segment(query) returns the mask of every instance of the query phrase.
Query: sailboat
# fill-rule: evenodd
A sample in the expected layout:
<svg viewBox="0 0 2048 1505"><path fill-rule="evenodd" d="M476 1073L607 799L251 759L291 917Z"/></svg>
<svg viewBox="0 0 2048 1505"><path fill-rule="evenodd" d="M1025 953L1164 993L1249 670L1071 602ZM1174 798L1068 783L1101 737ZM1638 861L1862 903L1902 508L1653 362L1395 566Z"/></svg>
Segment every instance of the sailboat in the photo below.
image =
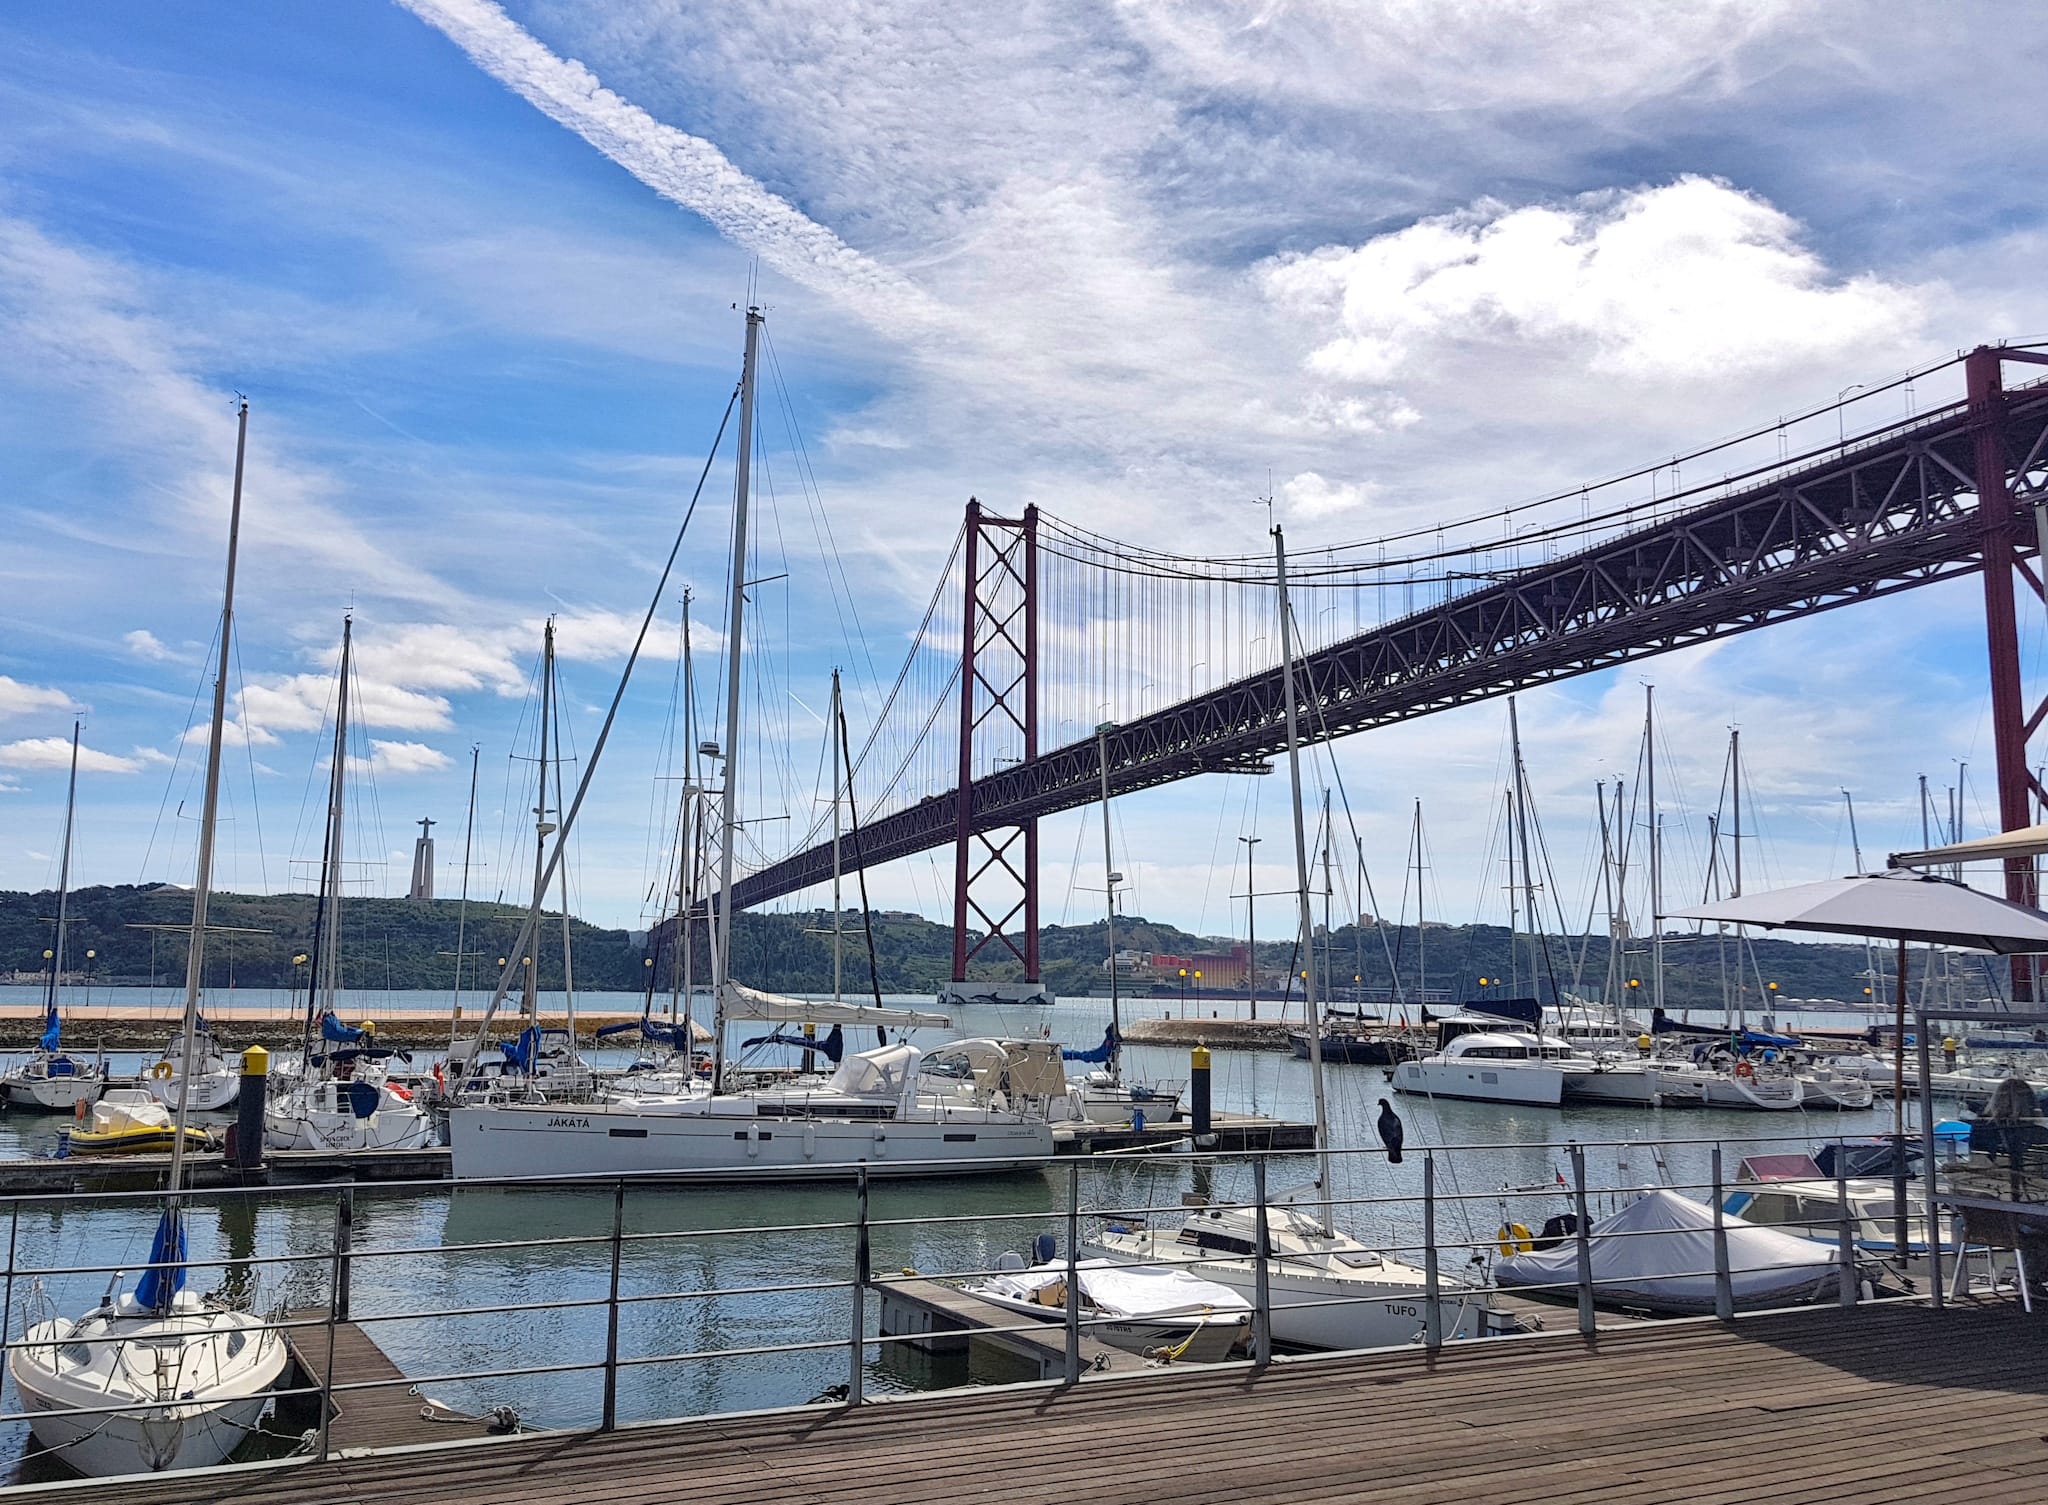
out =
<svg viewBox="0 0 2048 1505"><path fill-rule="evenodd" d="M778 1171L811 1176L843 1176L864 1165L872 1176L989 1173L1041 1165L1054 1153L1054 1134L1042 1105L1056 1077L1062 1101L1066 1091L1056 1052L992 1044L995 1054L971 1061L952 1048L961 1073L929 1086L922 1077L923 1051L901 1040L844 1055L828 1082L748 1091L726 1090L726 1024L735 1019L877 1027L949 1023L946 1017L877 1007L807 1003L747 988L732 976L732 924L740 774L747 535L760 310L746 312L734 504L717 915L713 931L712 1073L707 1088L626 1102L456 1105L448 1116L453 1173L461 1179L642 1173L704 1173L742 1179Z"/></svg>
<svg viewBox="0 0 2048 1505"><path fill-rule="evenodd" d="M154 1234L147 1269L132 1291L120 1292L117 1272L99 1306L74 1319L48 1313L33 1320L6 1365L38 1443L82 1474L105 1476L210 1466L222 1462L256 1424L288 1359L283 1336L253 1316L185 1290L186 1232L183 1219L186 1095L177 1107L166 1203ZM199 1039L199 1004L219 794L247 420L247 402L240 409L228 552L187 964L181 1063L190 1081Z"/></svg>
<svg viewBox="0 0 2048 1505"><path fill-rule="evenodd" d="M436 1126L408 1090L388 1081L389 1063L399 1052L376 1046L368 1029L343 1024L335 1009L340 977L340 901L343 864L352 648L352 619L344 621L319 904L303 1036L297 1072L279 1076L276 1090L265 1104L264 1133L266 1147L273 1150L319 1149L340 1151L421 1148L436 1142Z"/></svg>
<svg viewBox="0 0 2048 1505"><path fill-rule="evenodd" d="M1190 1210L1174 1230L1133 1227L1118 1219L1095 1232L1088 1254L1131 1263L1168 1263L1248 1297L1263 1281L1271 1298L1270 1334L1276 1343L1322 1349L1376 1348L1410 1343L1425 1329L1430 1279L1426 1270L1377 1251L1335 1228L1316 1201L1331 1195L1330 1137L1318 1030L1309 1033L1318 1175L1316 1185L1271 1201L1263 1210L1267 1243L1263 1263L1257 1255L1261 1209L1254 1207L1199 1207ZM1307 845L1303 817L1292 620L1288 597L1284 537L1277 524L1273 530L1294 825L1299 933L1305 950L1313 937ZM1435 1313L1445 1338L1480 1337L1511 1330L1514 1318L1489 1306L1484 1288L1442 1280ZM1312 966L1306 987L1309 1018L1317 1017L1318 989Z"/></svg>
<svg viewBox="0 0 2048 1505"><path fill-rule="evenodd" d="M486 1054L484 1033L451 1049L440 1106L520 1101L537 1103L579 1101L594 1095L597 1076L576 1050L573 958L567 872L557 823L549 818L562 810L555 670L555 624L551 617L544 627L539 704L534 876L524 939L522 961L521 1033L512 1041L501 1045L495 1057ZM548 886L548 836L557 836L555 869L561 876L561 940L566 1022L561 1028L541 1026L538 993L538 937ZM552 806L549 785L551 762L555 778Z"/></svg>
<svg viewBox="0 0 2048 1505"><path fill-rule="evenodd" d="M1088 1050L1065 1050L1063 1059L1092 1068L1070 1081L1070 1089L1084 1116L1091 1122L1115 1125L1135 1122L1138 1115L1155 1122L1170 1122L1178 1113L1179 1092L1166 1084L1127 1081L1123 1073L1120 1009L1121 970L1116 935L1117 888L1124 878L1114 867L1111 838L1110 797L1107 736L1115 726L1107 721L1097 726L1106 905L1107 941L1111 1020L1101 1044Z"/></svg>
<svg viewBox="0 0 2048 1505"><path fill-rule="evenodd" d="M58 996L66 959L65 949L68 914L69 879L81 723L74 721L57 909L46 997L45 1028L32 1054L0 1077L0 1095L7 1107L76 1114L98 1097L106 1082L103 1059L80 1061L62 1050Z"/></svg>

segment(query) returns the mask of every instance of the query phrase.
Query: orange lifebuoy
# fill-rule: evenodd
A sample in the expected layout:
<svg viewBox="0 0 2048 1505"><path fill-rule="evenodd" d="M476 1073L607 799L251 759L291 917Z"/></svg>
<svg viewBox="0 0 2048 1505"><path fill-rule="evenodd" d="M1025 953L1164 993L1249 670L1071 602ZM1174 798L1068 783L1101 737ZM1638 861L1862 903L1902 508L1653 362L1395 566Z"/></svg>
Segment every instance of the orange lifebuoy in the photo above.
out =
<svg viewBox="0 0 2048 1505"><path fill-rule="evenodd" d="M409 1102L414 1097L410 1090L398 1084L386 1082L386 1090L400 1099Z"/></svg>
<svg viewBox="0 0 2048 1505"><path fill-rule="evenodd" d="M1734 1075L1745 1080L1754 1078L1755 1072L1753 1065L1748 1060L1742 1060L1737 1063L1734 1069Z"/></svg>

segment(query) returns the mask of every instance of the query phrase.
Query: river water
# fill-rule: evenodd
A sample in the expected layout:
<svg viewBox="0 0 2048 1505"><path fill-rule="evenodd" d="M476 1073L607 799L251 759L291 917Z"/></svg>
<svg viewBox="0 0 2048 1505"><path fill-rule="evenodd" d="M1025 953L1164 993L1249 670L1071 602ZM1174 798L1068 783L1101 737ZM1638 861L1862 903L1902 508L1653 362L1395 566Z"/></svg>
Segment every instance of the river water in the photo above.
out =
<svg viewBox="0 0 2048 1505"><path fill-rule="evenodd" d="M803 1289L849 1278L852 1232L811 1226L851 1220L855 1196L848 1186L633 1188L623 1214L628 1235L686 1233L683 1239L627 1239L620 1265L622 1295L672 1297L622 1307L619 1352L629 1358L838 1340L837 1348L673 1360L622 1371L618 1413L625 1419L751 1409L800 1402L847 1378L852 1311L847 1289ZM606 1311L563 1303L606 1296L610 1280L611 1191L454 1189L402 1192L363 1187L356 1194L351 1311L409 1376L597 1361L605 1351ZM1779 1150L1888 1129L1891 1112L1761 1115L1680 1109L1530 1108L1396 1098L1409 1152L1398 1167L1376 1154L1337 1157L1332 1179L1339 1199L1406 1199L1338 1208L1336 1221L1372 1244L1418 1243L1422 1148L1469 1145L1439 1157L1438 1192L1469 1199L1439 1208L1439 1238L1487 1244L1508 1209L1501 1187L1551 1188L1512 1207L1513 1219L1533 1225L1568 1206L1558 1182L1570 1174L1566 1143L1585 1143L1596 1214L1641 1185L1707 1180L1710 1146L1676 1142L1659 1157L1652 1143L1722 1138L1730 1177L1746 1143L1775 1136ZM1037 1232L1064 1234L1068 1163L1039 1174L876 1185L872 1195L874 1270L939 1274L988 1269L1005 1250L1026 1251ZM258 1308L326 1308L335 1216L333 1189L204 1200L189 1222L194 1286L253 1299ZM8 1216L13 1272L83 1265L141 1265L157 1218L153 1199L22 1207ZM1087 1163L1078 1170L1082 1208L1178 1207L1187 1192L1244 1197L1248 1170L1149 1156ZM599 1414L601 1379L587 1373L431 1381L422 1389L465 1411L509 1403L533 1426L589 1424ZM1283 1054L1216 1052L1215 1106L1305 1121L1313 1112L1308 1064ZM977 1034L1050 1032L1074 1047L1100 1042L1109 1000L1088 998L1037 1009L954 1009L957 1024ZM1326 1074L1333 1145L1376 1147L1372 1121L1387 1086L1379 1068L1333 1067ZM96 1303L107 1274L7 1277L8 1336L40 1299L72 1315ZM957 1382L964 1377L895 1345L865 1348L866 1383L874 1393ZM0 1157L48 1154L62 1125L46 1117L0 1117ZM1185 1052L1134 1046L1124 1052L1127 1076L1186 1079ZM373 993L350 1001L343 1017L447 1006L446 994ZM462 1253L462 1247L509 1239L598 1239L602 1242ZM242 993L212 1011L288 1008L280 995ZM1274 1190L1313 1179L1307 1157L1272 1168ZM90 1006L67 1013L67 1045L91 1040ZM27 1429L0 1426L0 1457L20 1458ZM462 1307L534 1305L540 1310L475 1316L444 1315ZM21 1478L61 1475L46 1458L16 1463ZM35 989L0 988L0 1003L35 1003ZM128 1051L108 1058L117 1074L150 1059ZM290 1255L299 1263L204 1265ZM1145 1000L1145 1012L1178 1012L1178 1003ZM92 1001L144 1002L133 989ZM1817 1016L1811 1023L1846 1027L1844 1016ZM961 1033L921 1030L920 1042Z"/></svg>

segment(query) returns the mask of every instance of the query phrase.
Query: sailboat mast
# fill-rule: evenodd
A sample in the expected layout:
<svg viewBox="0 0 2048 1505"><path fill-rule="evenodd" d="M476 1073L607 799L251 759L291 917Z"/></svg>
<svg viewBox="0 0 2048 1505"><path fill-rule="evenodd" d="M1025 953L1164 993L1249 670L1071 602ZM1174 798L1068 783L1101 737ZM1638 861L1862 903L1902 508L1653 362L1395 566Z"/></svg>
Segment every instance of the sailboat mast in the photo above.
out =
<svg viewBox="0 0 2048 1505"><path fill-rule="evenodd" d="M225 705L230 662L233 609L246 448L248 404L245 398L239 405L236 455L232 490L228 549L201 818L183 1015L181 1086L190 1083L193 1069L213 860L224 739ZM169 1208L175 1210L184 1172L186 1118L191 1094L181 1089L175 1121L169 1177Z"/></svg>
<svg viewBox="0 0 2048 1505"><path fill-rule="evenodd" d="M1417 995L1419 1002L1427 1002L1426 976L1425 927L1423 886L1425 869L1423 841L1422 801L1417 797L1414 814L1415 833L1417 901L1417 959L1418 981ZM1361 871L1363 871L1362 846L1361 848Z"/></svg>
<svg viewBox="0 0 2048 1505"><path fill-rule="evenodd" d="M450 1055L454 1053L461 1008L466 932L466 914L471 865L476 798L480 760L480 744L472 744L472 776L466 820L462 887L458 915L458 928L454 980L454 1005L451 1018Z"/></svg>
<svg viewBox="0 0 2048 1505"><path fill-rule="evenodd" d="M699 864L701 821L696 780L698 752L695 736L693 663L691 637L692 593L686 586L682 599L683 680L685 767L679 828L678 928L680 964L671 956L671 1026L688 1016L693 989L693 953L691 929ZM684 1041L686 1055L689 1042Z"/></svg>
<svg viewBox="0 0 2048 1505"><path fill-rule="evenodd" d="M1109 967L1112 1043L1108 1064L1113 1079L1119 1076L1121 1036L1120 1019L1120 984L1118 971L1115 914L1116 887L1119 876L1114 869L1111 843L1110 796L1107 737L1115 724L1106 721L1097 725L1098 755L1106 900L1108 963Z"/></svg>
<svg viewBox="0 0 2048 1505"><path fill-rule="evenodd" d="M60 861L60 875L57 910L46 1004L46 1010L55 1010L59 981L64 966L68 903L69 873L72 848L76 785L81 722L75 719L71 750L65 822Z"/></svg>
<svg viewBox="0 0 2048 1505"><path fill-rule="evenodd" d="M759 308L750 306L746 312L745 337L735 487L729 625L727 637L727 697L719 865L719 907L713 965L714 1004L712 1085L715 1092L721 1082L724 1061L726 985L730 979L735 843L737 831L745 580L759 330L763 319Z"/></svg>
<svg viewBox="0 0 2048 1505"><path fill-rule="evenodd" d="M835 1004L843 1001L843 957L842 953L843 925L841 838L842 791L840 761L834 747L831 759L833 770L832 821L832 891L833 913L832 930L833 996ZM840 670L836 666L832 673L831 720L828 729L828 744L836 741L836 729L842 714Z"/></svg>
<svg viewBox="0 0 2048 1505"><path fill-rule="evenodd" d="M559 852L556 865L561 903L561 927L565 1020L571 1052L576 1048L576 1003L573 978L572 923L566 852ZM556 754L554 762L555 808L558 814L566 809L561 770L559 705L555 704ZM551 623L545 646L546 695L552 704L556 701L555 653ZM556 844L560 846L562 838L558 834Z"/></svg>
<svg viewBox="0 0 2048 1505"><path fill-rule="evenodd" d="M1739 745L1739 729L1731 728L1729 748L1730 778L1733 814L1732 898L1740 898L1742 891L1742 796ZM1747 973L1744 966L1747 956L1744 928L1738 923L1735 930L1736 950L1736 992L1738 1024L1746 1028Z"/></svg>
<svg viewBox="0 0 2048 1505"><path fill-rule="evenodd" d="M1331 817L1331 792L1326 788L1323 799L1322 859L1325 903L1323 961L1323 994L1326 1008L1331 996L1330 975L1332 970L1334 934L1331 923L1334 886L1332 874L1331 845L1334 835ZM1308 1022L1311 1029L1318 1029L1318 1023L1312 1016Z"/></svg>
<svg viewBox="0 0 2048 1505"><path fill-rule="evenodd" d="M528 926L529 953L522 959L525 977L522 1014L525 1027L538 1029L539 1013L537 978L539 943L539 923L543 912L545 891L545 857L546 837L555 827L548 821L547 782L551 701L548 685L552 657L553 620L550 616L545 627L538 727L537 802L534 808L536 837L535 860Z"/></svg>
<svg viewBox="0 0 2048 1505"><path fill-rule="evenodd" d="M345 784L347 737L347 692L351 646L351 619L345 617L342 656L337 685L337 709L334 741L330 755L330 783L323 841L319 899L316 908L311 964L308 976L308 1004L302 1024L302 1066L310 1073L315 1027L323 991L332 1007L332 984L330 976L330 950L338 950L338 877L343 826L340 813Z"/></svg>
<svg viewBox="0 0 2048 1505"><path fill-rule="evenodd" d="M1656 756L1654 736L1654 686L1646 684L1644 734L1645 746L1646 791L1650 825L1650 872L1652 936L1652 1000L1654 1013L1661 1014L1665 1000L1665 984L1663 954L1662 833L1656 795Z"/></svg>
<svg viewBox="0 0 2048 1505"><path fill-rule="evenodd" d="M1292 620L1288 589L1283 529L1277 523L1273 528L1285 710L1292 802L1298 928L1305 954L1312 954L1313 930L1309 885L1310 881L1303 807ZM1310 966L1304 1000L1311 1026L1307 1031L1310 1053L1319 1184L1327 1197L1333 1190L1330 1166L1328 1120L1322 1064L1321 1031L1314 1023L1320 1016L1314 966Z"/></svg>

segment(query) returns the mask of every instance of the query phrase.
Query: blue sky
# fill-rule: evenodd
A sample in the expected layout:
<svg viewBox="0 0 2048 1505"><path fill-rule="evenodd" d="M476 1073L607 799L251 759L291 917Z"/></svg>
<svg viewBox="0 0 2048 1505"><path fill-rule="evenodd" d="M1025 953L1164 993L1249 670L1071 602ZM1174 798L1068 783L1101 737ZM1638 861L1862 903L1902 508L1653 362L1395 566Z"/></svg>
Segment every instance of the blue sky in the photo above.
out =
<svg viewBox="0 0 2048 1505"><path fill-rule="evenodd" d="M827 670L854 667L855 729L919 618L968 494L1203 554L1258 550L1268 476L1295 547L1370 537L1631 469L1987 340L2048 332L2032 89L2048 25L2032 7L1749 0L1597 10L1523 0L1403 4L1039 3L996 19L956 5L411 2L197 14L143 4L15 4L0 19L0 886L52 882L63 787L48 744L86 716L78 862L84 882L188 877L197 752L186 742L216 610L236 391L254 411L224 880L242 888L304 880L339 617L355 609L366 711L352 841L365 891L401 887L412 818L436 815L445 869L460 834L470 745L482 745L481 887L514 885L526 690L541 620L559 616L572 735L585 748L738 368L739 303L756 284L839 559L822 562L785 427L764 440L777 479L757 641L754 814L806 813ZM1523 697L1523 725L1569 908L1580 905L1593 779L1632 770L1642 679L1659 682L1684 841L1713 797L1725 727L1744 726L1768 875L1791 881L1847 866L1838 787L1856 789L1867 850L1918 838L1911 781L1972 762L1971 828L1991 806L1975 584L1966 581ZM1397 874L1410 801L1430 809L1437 913L1454 920L1500 907L1485 861L1504 710L1488 705L1348 742L1339 757L1374 868ZM577 904L598 919L639 924L658 847L676 616L672 598L581 830ZM1215 932L1233 925L1211 857L1254 828L1283 836L1277 788L1191 783L1121 802L1119 858L1146 912ZM1078 815L1046 830L1048 917L1093 912ZM725 470L717 468L680 570L708 602L724 591ZM876 901L940 911L944 856L874 875ZM865 644L847 643L832 591L855 598Z"/></svg>

